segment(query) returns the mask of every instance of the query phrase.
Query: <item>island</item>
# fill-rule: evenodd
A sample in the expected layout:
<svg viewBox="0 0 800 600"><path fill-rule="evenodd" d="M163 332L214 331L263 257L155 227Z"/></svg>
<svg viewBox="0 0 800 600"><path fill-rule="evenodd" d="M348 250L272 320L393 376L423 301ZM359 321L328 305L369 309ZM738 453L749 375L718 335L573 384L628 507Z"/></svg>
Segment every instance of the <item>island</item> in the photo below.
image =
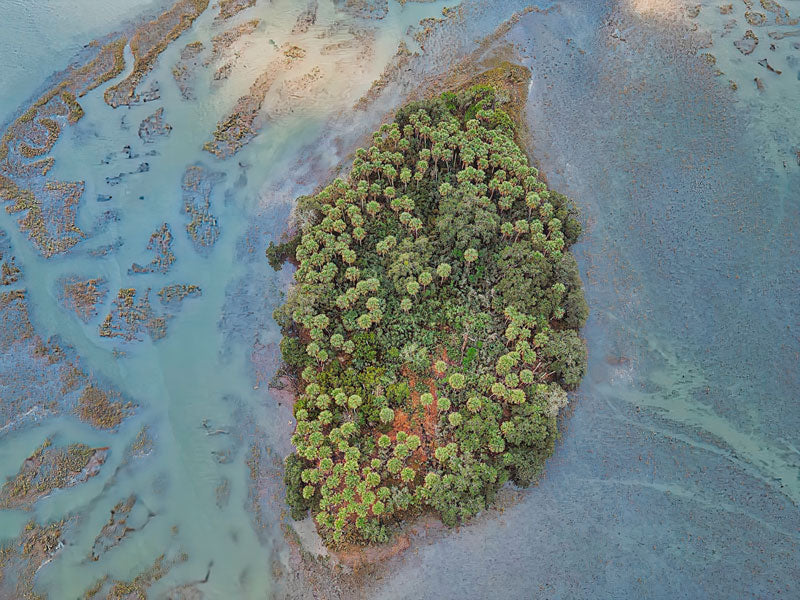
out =
<svg viewBox="0 0 800 600"><path fill-rule="evenodd" d="M329 548L385 542L403 525L421 513L435 512L447 526L463 522L491 505L499 488L508 482L525 487L536 480L559 438L558 417L585 371L587 349L578 334L588 314L576 261L568 250L582 232L575 207L566 196L551 190L521 147L520 95L527 91L527 70L507 66L478 79L478 83L404 106L372 136L372 146L356 150L350 171L313 195L299 198L295 211L296 225L283 244L271 244L266 253L274 269L289 261L297 268L286 302L273 313L282 330L282 376L293 386L296 427L291 440L295 450L285 461L286 499L296 520L312 515L319 533Z"/></svg>

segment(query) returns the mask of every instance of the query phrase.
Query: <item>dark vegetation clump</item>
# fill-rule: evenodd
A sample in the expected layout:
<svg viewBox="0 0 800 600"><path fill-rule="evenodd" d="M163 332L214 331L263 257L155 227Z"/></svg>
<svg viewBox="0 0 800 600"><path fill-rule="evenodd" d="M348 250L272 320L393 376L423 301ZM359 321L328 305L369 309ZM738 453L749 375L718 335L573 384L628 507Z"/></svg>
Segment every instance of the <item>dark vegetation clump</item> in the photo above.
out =
<svg viewBox="0 0 800 600"><path fill-rule="evenodd" d="M358 150L349 177L334 181L316 195L299 199L297 236L268 252L273 267L293 253L296 284L275 316L283 332L284 372L296 386L294 453L286 461L287 498L296 519L311 511L327 544L385 542L398 522L426 509L435 511L451 526L483 510L506 481L528 486L538 476L558 437L557 414L567 403L566 391L579 383L585 369L586 348L577 334L588 313L576 264L568 249L582 231L573 206L565 196L548 189L515 140L515 125L503 108L504 90L484 85L406 106L374 135L372 147Z"/></svg>

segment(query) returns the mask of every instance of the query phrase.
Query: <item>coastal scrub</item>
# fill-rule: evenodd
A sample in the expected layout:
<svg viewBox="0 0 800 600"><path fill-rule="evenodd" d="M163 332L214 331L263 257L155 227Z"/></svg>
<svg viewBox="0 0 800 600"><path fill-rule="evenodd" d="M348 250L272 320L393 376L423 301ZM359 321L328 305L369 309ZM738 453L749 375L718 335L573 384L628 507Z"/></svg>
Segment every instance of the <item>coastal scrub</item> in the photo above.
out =
<svg viewBox="0 0 800 600"><path fill-rule="evenodd" d="M568 250L582 231L573 206L566 197L549 189L516 141L516 125L503 108L509 99L508 91L491 85L480 85L401 108L394 121L374 133L371 147L357 150L349 176L336 179L317 194L298 200L299 229L291 241L268 248L269 263L278 268L287 258L297 266L294 287L274 316L281 327L284 370L296 390L294 452L286 459L287 500L298 520L311 512L327 545L386 541L400 521L426 510L435 511L448 526L469 518L490 505L498 489L509 480L524 486L534 481L558 438L557 415L585 371L586 349L577 332L588 316L576 263Z"/></svg>

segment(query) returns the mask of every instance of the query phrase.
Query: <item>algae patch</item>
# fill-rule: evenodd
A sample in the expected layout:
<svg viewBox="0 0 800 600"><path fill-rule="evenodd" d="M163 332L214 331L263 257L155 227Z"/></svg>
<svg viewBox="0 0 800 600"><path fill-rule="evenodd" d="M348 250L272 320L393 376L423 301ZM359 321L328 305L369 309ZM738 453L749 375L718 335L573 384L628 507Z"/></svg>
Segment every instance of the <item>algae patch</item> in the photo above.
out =
<svg viewBox="0 0 800 600"><path fill-rule="evenodd" d="M108 448L92 448L84 444L72 444L63 448L53 447L49 438L24 462L16 476L7 481L0 490L0 509L23 509L30 510L36 501L58 489L71 487L96 475L105 461L108 452Z"/></svg>

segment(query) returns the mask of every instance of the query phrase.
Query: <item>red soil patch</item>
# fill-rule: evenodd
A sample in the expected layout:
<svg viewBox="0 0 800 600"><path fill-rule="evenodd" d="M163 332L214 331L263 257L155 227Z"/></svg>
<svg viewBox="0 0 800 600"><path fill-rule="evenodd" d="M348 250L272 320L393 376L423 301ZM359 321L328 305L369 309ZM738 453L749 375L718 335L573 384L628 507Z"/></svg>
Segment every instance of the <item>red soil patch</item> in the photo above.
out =
<svg viewBox="0 0 800 600"><path fill-rule="evenodd" d="M414 433L414 428L407 414L400 409L396 409L394 413L395 414L391 432L390 431L390 436L394 441L398 432L403 431L407 433Z"/></svg>
<svg viewBox="0 0 800 600"><path fill-rule="evenodd" d="M439 419L436 403L437 396L435 383L433 378L426 379L419 387L427 386L428 391L434 396L434 402L428 407L423 406L420 399L421 393L418 388L417 378L406 369L402 372L408 379L410 394L411 420L401 411L395 411L395 420L392 431L395 436L398 431L406 431L410 434L415 434L419 436L422 443L419 449L413 455L419 465L424 464L433 453L435 449L436 431ZM402 416L404 422L398 422L398 415Z"/></svg>

